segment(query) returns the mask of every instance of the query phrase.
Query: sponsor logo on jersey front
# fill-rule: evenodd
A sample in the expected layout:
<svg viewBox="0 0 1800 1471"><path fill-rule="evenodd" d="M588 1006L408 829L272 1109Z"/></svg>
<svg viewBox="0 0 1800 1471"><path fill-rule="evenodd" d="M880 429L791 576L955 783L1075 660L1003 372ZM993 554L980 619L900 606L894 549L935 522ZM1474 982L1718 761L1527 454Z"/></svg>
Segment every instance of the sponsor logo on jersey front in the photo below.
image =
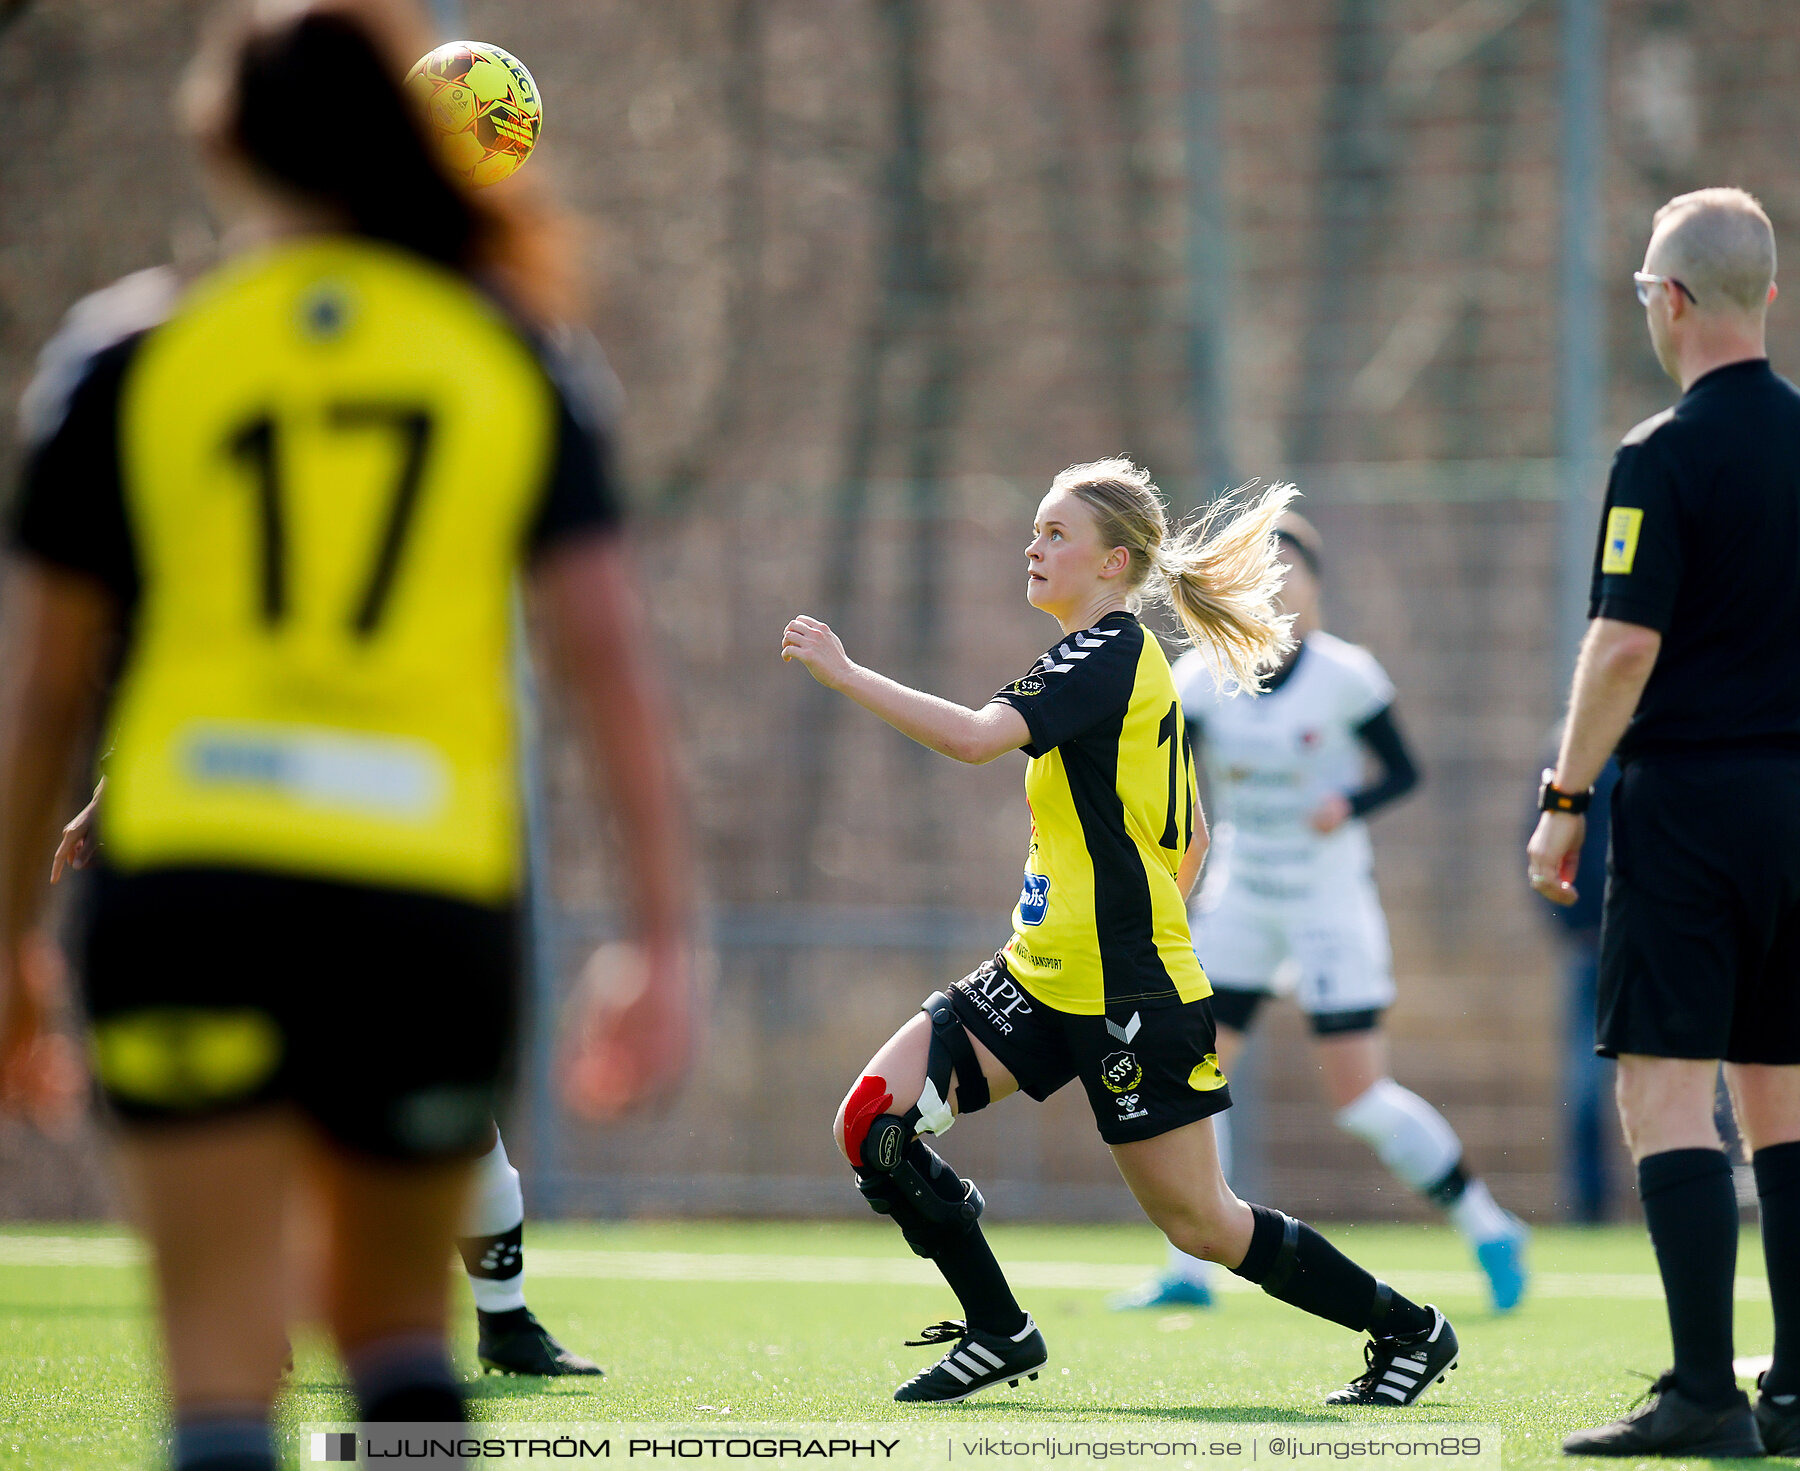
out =
<svg viewBox="0 0 1800 1471"><path fill-rule="evenodd" d="M1134 1053L1120 1050L1109 1055L1103 1060L1101 1072L1102 1082L1112 1093L1119 1094L1136 1089L1141 1085L1143 1077L1142 1068Z"/></svg>
<svg viewBox="0 0 1800 1471"><path fill-rule="evenodd" d="M1026 873L1023 877L1023 884L1018 906L1020 918L1023 924L1035 926L1043 924L1047 914L1050 879L1048 875Z"/></svg>

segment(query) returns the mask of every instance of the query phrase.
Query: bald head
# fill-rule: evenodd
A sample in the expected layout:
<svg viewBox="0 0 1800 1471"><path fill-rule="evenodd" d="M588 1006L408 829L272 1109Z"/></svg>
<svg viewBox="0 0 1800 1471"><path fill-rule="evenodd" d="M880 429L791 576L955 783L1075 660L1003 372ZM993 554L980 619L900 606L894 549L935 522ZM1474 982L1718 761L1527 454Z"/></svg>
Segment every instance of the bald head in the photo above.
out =
<svg viewBox="0 0 1800 1471"><path fill-rule="evenodd" d="M1737 188L1711 188L1675 197L1657 211L1644 268L1652 273L1674 278L1689 287L1699 311L1707 314L1724 311L1762 315L1777 265L1773 227L1758 200Z"/></svg>

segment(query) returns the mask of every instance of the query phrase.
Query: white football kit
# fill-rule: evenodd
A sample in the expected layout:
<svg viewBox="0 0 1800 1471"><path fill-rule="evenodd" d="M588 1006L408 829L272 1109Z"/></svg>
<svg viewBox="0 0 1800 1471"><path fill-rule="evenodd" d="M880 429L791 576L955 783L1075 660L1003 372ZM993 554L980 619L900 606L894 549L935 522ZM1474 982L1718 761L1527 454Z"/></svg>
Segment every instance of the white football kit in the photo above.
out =
<svg viewBox="0 0 1800 1471"><path fill-rule="evenodd" d="M1354 816L1325 836L1314 831L1307 819L1328 794L1346 795L1363 784L1364 749L1354 731L1393 702L1394 689L1385 672L1367 651L1324 632L1308 634L1291 673L1279 688L1260 696L1223 694L1205 658L1192 649L1175 663L1173 675L1187 720L1200 725L1212 807L1212 845L1191 920L1196 952L1215 988L1270 991L1287 961L1298 971L1296 1001L1309 1015L1376 1010L1389 1006L1395 996L1388 931L1375 886L1368 827Z"/></svg>

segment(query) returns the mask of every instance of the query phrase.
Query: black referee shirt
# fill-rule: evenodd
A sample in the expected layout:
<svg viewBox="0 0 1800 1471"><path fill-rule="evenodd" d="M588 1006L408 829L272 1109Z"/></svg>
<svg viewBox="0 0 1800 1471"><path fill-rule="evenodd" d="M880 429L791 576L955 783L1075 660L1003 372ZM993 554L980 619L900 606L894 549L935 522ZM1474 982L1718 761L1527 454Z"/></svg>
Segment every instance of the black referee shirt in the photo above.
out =
<svg viewBox="0 0 1800 1471"><path fill-rule="evenodd" d="M1626 436L1613 461L1592 582L1589 614L1653 628L1664 636L1660 654L1619 750L1620 759L1700 749L1800 752L1800 391L1758 358L1718 368L1695 382L1674 407L1641 423Z"/></svg>

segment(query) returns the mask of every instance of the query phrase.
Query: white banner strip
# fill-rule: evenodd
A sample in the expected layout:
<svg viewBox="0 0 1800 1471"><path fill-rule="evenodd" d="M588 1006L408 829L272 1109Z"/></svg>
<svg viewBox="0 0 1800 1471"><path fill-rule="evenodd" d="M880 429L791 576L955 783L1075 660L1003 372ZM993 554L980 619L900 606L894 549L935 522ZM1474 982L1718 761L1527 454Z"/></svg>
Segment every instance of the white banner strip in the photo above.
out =
<svg viewBox="0 0 1800 1471"><path fill-rule="evenodd" d="M908 1256L884 1257L545 1248L527 1246L527 1269L533 1278L720 1283L755 1283L896 1286L935 1284L941 1280L930 1264ZM135 1267L146 1261L145 1249L135 1238L122 1236L78 1237L0 1234L0 1267ZM1020 1288L1115 1291L1135 1286L1156 1270L1155 1265L1022 1259L1006 1262L1007 1277ZM1662 1285L1656 1274L1543 1272L1532 1275L1529 1292L1531 1298L1662 1300ZM1485 1296L1485 1282L1476 1271L1406 1271L1388 1273L1388 1280L1412 1296ZM1768 1301L1767 1281L1759 1277L1738 1277L1735 1292L1738 1301ZM1213 1288L1232 1292L1256 1290L1248 1283L1222 1270L1212 1274Z"/></svg>

